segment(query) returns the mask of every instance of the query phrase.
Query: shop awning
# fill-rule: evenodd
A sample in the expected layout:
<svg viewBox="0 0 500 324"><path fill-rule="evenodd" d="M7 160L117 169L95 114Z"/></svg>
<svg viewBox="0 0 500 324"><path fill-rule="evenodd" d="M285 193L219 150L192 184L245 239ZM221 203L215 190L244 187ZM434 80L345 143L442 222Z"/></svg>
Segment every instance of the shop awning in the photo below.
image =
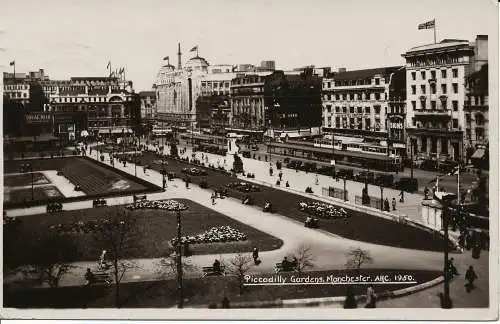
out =
<svg viewBox="0 0 500 324"><path fill-rule="evenodd" d="M485 152L485 150L483 149L477 149L474 154L473 154L471 158L474 159L480 159L484 158Z"/></svg>

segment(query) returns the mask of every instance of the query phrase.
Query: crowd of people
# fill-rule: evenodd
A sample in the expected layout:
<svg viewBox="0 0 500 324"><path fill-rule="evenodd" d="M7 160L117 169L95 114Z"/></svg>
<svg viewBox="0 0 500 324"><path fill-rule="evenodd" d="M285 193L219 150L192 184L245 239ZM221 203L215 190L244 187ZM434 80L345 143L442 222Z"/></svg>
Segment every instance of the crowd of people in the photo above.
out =
<svg viewBox="0 0 500 324"><path fill-rule="evenodd" d="M187 209L187 206L180 202L176 200L158 200L154 201L146 200L140 200L126 206L126 208L130 210L145 209L160 209L172 211L184 210Z"/></svg>
<svg viewBox="0 0 500 324"><path fill-rule="evenodd" d="M322 218L344 218L348 217L348 213L344 208L340 208L329 204L317 202L308 202L310 203L303 202L299 202L299 210L309 213L311 215Z"/></svg>
<svg viewBox="0 0 500 324"><path fill-rule="evenodd" d="M245 241L248 239L247 235L229 226L219 226L211 228L207 231L203 233L191 236L185 236L181 237L181 244L192 244L211 243L224 242ZM177 243L177 238L173 238L171 242L174 247Z"/></svg>

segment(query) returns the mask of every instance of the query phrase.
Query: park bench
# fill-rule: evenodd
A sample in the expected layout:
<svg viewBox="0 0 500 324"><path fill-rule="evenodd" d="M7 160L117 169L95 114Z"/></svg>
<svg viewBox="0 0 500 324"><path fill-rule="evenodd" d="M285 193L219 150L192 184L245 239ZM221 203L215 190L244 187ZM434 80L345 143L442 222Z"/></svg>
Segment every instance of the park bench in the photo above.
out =
<svg viewBox="0 0 500 324"><path fill-rule="evenodd" d="M134 195L133 198L134 202L137 201L143 200L147 200L147 196L145 195Z"/></svg>
<svg viewBox="0 0 500 324"><path fill-rule="evenodd" d="M103 198L98 198L93 200L93 207L98 207L105 206L107 205L107 201Z"/></svg>
<svg viewBox="0 0 500 324"><path fill-rule="evenodd" d="M221 265L220 270L222 271L218 272L214 271L213 266L205 267L202 268L203 274L202 278L203 277L210 276L216 276L221 275L225 276L225 267Z"/></svg>
<svg viewBox="0 0 500 324"><path fill-rule="evenodd" d="M110 285L113 281L112 277L109 273L105 272L95 272L97 273L93 273L92 282L92 284L105 284Z"/></svg>
<svg viewBox="0 0 500 324"><path fill-rule="evenodd" d="M62 211L62 204L58 202L47 203L46 209L47 213L58 212L58 211Z"/></svg>
<svg viewBox="0 0 500 324"><path fill-rule="evenodd" d="M296 270L296 266L293 266L293 268L290 264L290 268L286 269L284 269L282 263L280 262L275 264L275 269L273 270L277 273L282 272L291 272Z"/></svg>

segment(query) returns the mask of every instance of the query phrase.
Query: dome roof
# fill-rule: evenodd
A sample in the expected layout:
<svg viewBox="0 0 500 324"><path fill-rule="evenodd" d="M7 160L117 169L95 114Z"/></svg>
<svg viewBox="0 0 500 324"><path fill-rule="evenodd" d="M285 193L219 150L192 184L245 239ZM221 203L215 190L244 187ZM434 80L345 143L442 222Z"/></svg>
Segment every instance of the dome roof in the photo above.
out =
<svg viewBox="0 0 500 324"><path fill-rule="evenodd" d="M185 63L184 68L198 69L202 68L206 68L210 65L209 64L204 58L197 55L197 56L194 57L190 59Z"/></svg>

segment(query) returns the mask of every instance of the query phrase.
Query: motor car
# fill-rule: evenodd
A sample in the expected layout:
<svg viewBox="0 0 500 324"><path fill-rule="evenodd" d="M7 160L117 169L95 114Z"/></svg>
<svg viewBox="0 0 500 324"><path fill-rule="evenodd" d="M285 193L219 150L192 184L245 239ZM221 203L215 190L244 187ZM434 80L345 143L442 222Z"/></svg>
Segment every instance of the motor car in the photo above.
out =
<svg viewBox="0 0 500 324"><path fill-rule="evenodd" d="M355 182L356 181L361 182L374 183L375 175L373 172L367 171L360 171L360 172L354 175Z"/></svg>
<svg viewBox="0 0 500 324"><path fill-rule="evenodd" d="M352 169L340 169L336 170L336 175L340 178L353 179L354 175L354 170Z"/></svg>
<svg viewBox="0 0 500 324"><path fill-rule="evenodd" d="M398 181L393 184L393 188L399 190L401 190L409 192L414 192L418 190L418 181L416 178L404 177Z"/></svg>
<svg viewBox="0 0 500 324"><path fill-rule="evenodd" d="M387 187L393 187L394 177L392 174L377 174L375 177L374 184L378 186Z"/></svg>

